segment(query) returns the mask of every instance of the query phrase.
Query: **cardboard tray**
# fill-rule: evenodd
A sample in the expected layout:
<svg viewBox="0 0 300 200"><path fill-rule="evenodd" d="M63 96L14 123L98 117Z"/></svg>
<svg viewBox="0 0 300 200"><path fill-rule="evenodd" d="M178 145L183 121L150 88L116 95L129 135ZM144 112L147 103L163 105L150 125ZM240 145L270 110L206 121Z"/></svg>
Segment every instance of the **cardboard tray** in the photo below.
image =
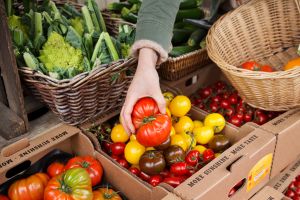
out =
<svg viewBox="0 0 300 200"><path fill-rule="evenodd" d="M264 188L254 196L251 200L272 200L270 199L278 200L282 200L280 199L287 200L293 200L283 195L285 194L284 193L288 187L291 182L300 174L300 157L299 155L298 159L291 164L283 171L269 182L265 188Z"/></svg>
<svg viewBox="0 0 300 200"><path fill-rule="evenodd" d="M286 167L297 158L300 153L300 142L298 142L300 139L300 108L295 109L291 110L284 113L263 125L260 128L275 135L277 139L275 152L274 153L274 159L271 174L271 179L277 175ZM193 74L191 74L177 81L173 82L162 81L163 84L172 87L174 87L183 94L189 96L193 94L201 87L213 84L214 83L219 80L223 81L228 82L226 78L218 67L214 64L210 64L198 70ZM196 107L194 108L207 115L207 112Z"/></svg>
<svg viewBox="0 0 300 200"><path fill-rule="evenodd" d="M54 150L58 150L75 155L89 155L93 156L101 162L104 170L104 178L115 188L120 191L129 199L146 199L153 200L162 199L164 196L174 200L181 199L170 193L165 189L159 186L154 188L154 192L152 193L139 190L141 184L133 177L124 171L120 166L116 165L104 156L95 150L90 140L78 129L71 126L61 124L48 131L43 133L36 137L29 140L28 139L24 139L2 149L0 156L0 184L2 184L17 176L24 176L27 169L34 163L44 163L38 161Z"/></svg>
<svg viewBox="0 0 300 200"><path fill-rule="evenodd" d="M208 200L212 199L234 199L238 200L247 199L257 192L265 184L269 181L269 173L271 169L272 156L275 148L275 136L263 130L256 128L256 125L249 123L239 129L228 124L222 132L229 137L233 145L227 150L180 185L176 189L166 184L162 183L160 185L183 199L189 200L194 199ZM127 169L123 168L121 173L125 173L139 183L135 188L142 193L147 194L150 196L156 193L156 187L154 187L131 174ZM92 140L97 147L98 145L99 152L114 165L120 165L108 155L102 151L97 140L91 133L87 133L90 137L94 137ZM230 198L228 196L230 189L243 179L245 179L245 184ZM190 116L194 119L198 119L203 120L205 116L203 113L195 109L191 109ZM257 164L256 168L253 167ZM145 197L144 199L149 199Z"/></svg>

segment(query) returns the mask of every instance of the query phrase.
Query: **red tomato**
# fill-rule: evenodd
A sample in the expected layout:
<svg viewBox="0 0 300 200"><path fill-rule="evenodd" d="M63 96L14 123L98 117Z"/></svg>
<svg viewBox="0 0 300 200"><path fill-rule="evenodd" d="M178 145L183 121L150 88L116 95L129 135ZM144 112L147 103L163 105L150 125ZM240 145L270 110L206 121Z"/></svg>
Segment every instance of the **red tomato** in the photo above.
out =
<svg viewBox="0 0 300 200"><path fill-rule="evenodd" d="M242 120L236 115L235 115L231 117L228 122L238 127L240 127L242 124Z"/></svg>
<svg viewBox="0 0 300 200"><path fill-rule="evenodd" d="M211 112L215 113L216 112L219 110L219 106L218 103L214 102L211 102L209 106L210 106L210 108Z"/></svg>
<svg viewBox="0 0 300 200"><path fill-rule="evenodd" d="M118 142L111 144L110 148L111 148L112 155L116 155L119 156L124 154L124 149L125 151L126 144L122 142Z"/></svg>
<svg viewBox="0 0 300 200"><path fill-rule="evenodd" d="M90 177L92 182L92 186L94 186L101 182L102 177L103 173L103 169L101 163L97 160L90 156L85 156L81 157L77 156L79 157L75 157L69 160L65 167L65 171L66 170L74 168L84 168L88 173Z"/></svg>
<svg viewBox="0 0 300 200"><path fill-rule="evenodd" d="M253 71L260 71L261 69L260 65L256 62L254 61L249 61L247 62L246 62L242 64L242 68L245 69Z"/></svg>
<svg viewBox="0 0 300 200"><path fill-rule="evenodd" d="M165 177L170 177L171 174L168 169L165 168L164 170L159 173L162 177L167 178Z"/></svg>
<svg viewBox="0 0 300 200"><path fill-rule="evenodd" d="M215 155L212 149L206 149L203 153L202 157L203 155L203 161L205 162L209 162L215 158Z"/></svg>
<svg viewBox="0 0 300 200"><path fill-rule="evenodd" d="M206 105L202 102L198 104L197 107L203 110L204 110L205 106Z"/></svg>
<svg viewBox="0 0 300 200"><path fill-rule="evenodd" d="M7 196L0 194L0 200L9 200L9 198Z"/></svg>
<svg viewBox="0 0 300 200"><path fill-rule="evenodd" d="M111 145L112 143L106 141L102 141L101 146L102 148L103 146L103 150L107 153L110 154L111 152Z"/></svg>
<svg viewBox="0 0 300 200"><path fill-rule="evenodd" d="M137 168L135 167L131 167L130 166L129 171L137 176L139 176L140 172L141 171Z"/></svg>
<svg viewBox="0 0 300 200"><path fill-rule="evenodd" d="M252 121L253 116L251 114L247 113L245 115L244 113L243 121L248 122Z"/></svg>
<svg viewBox="0 0 300 200"><path fill-rule="evenodd" d="M192 150L190 151L189 151L185 158L185 160L188 165L195 166L197 165L199 160L200 160L200 152L196 150Z"/></svg>
<svg viewBox="0 0 300 200"><path fill-rule="evenodd" d="M143 180L147 182L150 180L150 176L147 174L141 171L139 175L139 177Z"/></svg>
<svg viewBox="0 0 300 200"><path fill-rule="evenodd" d="M261 67L261 71L266 72L273 72L274 71L272 67L268 65L264 65Z"/></svg>
<svg viewBox="0 0 300 200"><path fill-rule="evenodd" d="M214 102L218 104L220 103L222 99L221 96L217 95L216 96L211 98L212 102Z"/></svg>
<svg viewBox="0 0 300 200"><path fill-rule="evenodd" d="M156 102L151 98L147 97L139 100L135 105L133 109L132 116L132 121L134 125L137 130L137 134L136 135L138 142L144 146L148 147L157 146L166 141L169 136L171 129L171 123L172 125L171 119L168 115L164 114L164 115L159 113L158 108Z"/></svg>
<svg viewBox="0 0 300 200"><path fill-rule="evenodd" d="M163 182L168 184L175 188L183 182L185 182L183 181L187 178L183 177L166 177L168 178L164 178Z"/></svg>
<svg viewBox="0 0 300 200"><path fill-rule="evenodd" d="M111 155L111 158L114 160L118 162L118 160L121 158L119 156L115 155Z"/></svg>
<svg viewBox="0 0 300 200"><path fill-rule="evenodd" d="M155 176L151 176L149 180L149 182L154 188L156 186L163 181L163 180L162 176L158 175L153 175Z"/></svg>
<svg viewBox="0 0 300 200"><path fill-rule="evenodd" d="M258 125L262 125L266 123L268 120L267 115L266 115L262 112L263 113L256 114L254 120L254 122L258 124Z"/></svg>
<svg viewBox="0 0 300 200"><path fill-rule="evenodd" d="M210 97L212 93L213 92L211 87L205 87L207 88L203 88L200 92L201 97L204 99Z"/></svg>
<svg viewBox="0 0 300 200"><path fill-rule="evenodd" d="M121 158L116 161L121 165L121 166L125 168L129 168L129 163L125 160L127 159Z"/></svg>
<svg viewBox="0 0 300 200"><path fill-rule="evenodd" d="M63 164L59 162L54 162L50 164L47 169L47 173L50 177L51 178L62 173L63 171L64 173L64 166L65 168L64 164Z"/></svg>
<svg viewBox="0 0 300 200"><path fill-rule="evenodd" d="M229 100L225 99L223 99L220 104L220 107L224 109L226 109L230 107L230 103Z"/></svg>
<svg viewBox="0 0 300 200"><path fill-rule="evenodd" d="M229 117L230 119L235 113L235 111L233 107L230 107L225 110L225 115Z"/></svg>
<svg viewBox="0 0 300 200"><path fill-rule="evenodd" d="M176 176L183 176L187 174L188 174L189 167L187 163L185 162L178 162L176 163L171 165L170 170L170 172Z"/></svg>
<svg viewBox="0 0 300 200"><path fill-rule="evenodd" d="M289 189L289 190L286 191L285 195L290 198L293 198L295 195L296 197L296 195L294 191Z"/></svg>
<svg viewBox="0 0 300 200"><path fill-rule="evenodd" d="M231 103L229 104L236 105L238 102L238 96L235 94L233 94L229 96L228 101Z"/></svg>

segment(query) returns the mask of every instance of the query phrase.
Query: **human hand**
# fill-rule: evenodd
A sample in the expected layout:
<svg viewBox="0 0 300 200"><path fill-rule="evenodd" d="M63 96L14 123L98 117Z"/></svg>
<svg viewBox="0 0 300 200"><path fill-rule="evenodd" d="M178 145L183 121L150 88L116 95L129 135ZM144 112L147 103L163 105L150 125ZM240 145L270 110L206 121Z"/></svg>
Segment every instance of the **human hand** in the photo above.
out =
<svg viewBox="0 0 300 200"><path fill-rule="evenodd" d="M142 48L139 53L139 57L137 69L133 79L127 93L126 99L121 111L121 122L123 126L128 134L136 132L131 119L131 114L134 106L137 101L141 98L146 97L152 97L156 102L158 106L159 110L164 115L166 111L166 103L161 91L159 81L159 77L157 72L155 68L158 58L156 53L154 50L147 48Z"/></svg>

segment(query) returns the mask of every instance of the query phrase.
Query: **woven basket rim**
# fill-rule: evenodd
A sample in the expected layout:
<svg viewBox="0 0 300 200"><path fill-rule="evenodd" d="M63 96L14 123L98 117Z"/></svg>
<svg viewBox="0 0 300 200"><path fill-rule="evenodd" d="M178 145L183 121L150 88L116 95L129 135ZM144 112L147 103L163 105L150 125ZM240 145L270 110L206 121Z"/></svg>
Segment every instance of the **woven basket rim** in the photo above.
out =
<svg viewBox="0 0 300 200"><path fill-rule="evenodd" d="M188 53L182 55L178 57L168 57L167 61L171 61L174 62L185 58L191 56L195 54L198 54L199 52L203 52L207 50L206 48L202 49L198 49Z"/></svg>
<svg viewBox="0 0 300 200"><path fill-rule="evenodd" d="M296 68L284 71L267 72L257 71L252 71L235 66L223 61L222 57L221 57L214 53L214 51L211 46L211 41L212 35L213 35L216 28L217 27L222 23L226 23L226 22L231 20L233 16L242 11L246 9L251 5L259 1L260 0L252 1L251 3L251 1L246 4L240 6L234 10L227 13L218 19L213 25L210 29L207 35L206 40L206 44L207 44L206 48L209 56L211 60L213 60L218 66L224 70L233 74L240 77L246 77L252 79L275 79L292 78L299 77L300 75L300 67L296 67Z"/></svg>

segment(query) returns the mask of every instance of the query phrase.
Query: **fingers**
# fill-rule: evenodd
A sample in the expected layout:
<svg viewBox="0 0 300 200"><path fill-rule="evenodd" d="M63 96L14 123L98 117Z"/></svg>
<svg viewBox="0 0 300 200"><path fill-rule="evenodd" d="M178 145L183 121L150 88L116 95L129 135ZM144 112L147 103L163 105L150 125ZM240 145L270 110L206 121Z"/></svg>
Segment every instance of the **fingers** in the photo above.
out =
<svg viewBox="0 0 300 200"><path fill-rule="evenodd" d="M155 95L150 96L155 100L158 106L160 113L165 114L166 114L166 102L161 92L160 92Z"/></svg>
<svg viewBox="0 0 300 200"><path fill-rule="evenodd" d="M136 101L127 99L129 100L126 100L123 106L121 113L121 122L126 132L126 133L130 135L130 134L135 132L135 129L132 123L131 116L131 112L132 114L133 107L136 102Z"/></svg>

